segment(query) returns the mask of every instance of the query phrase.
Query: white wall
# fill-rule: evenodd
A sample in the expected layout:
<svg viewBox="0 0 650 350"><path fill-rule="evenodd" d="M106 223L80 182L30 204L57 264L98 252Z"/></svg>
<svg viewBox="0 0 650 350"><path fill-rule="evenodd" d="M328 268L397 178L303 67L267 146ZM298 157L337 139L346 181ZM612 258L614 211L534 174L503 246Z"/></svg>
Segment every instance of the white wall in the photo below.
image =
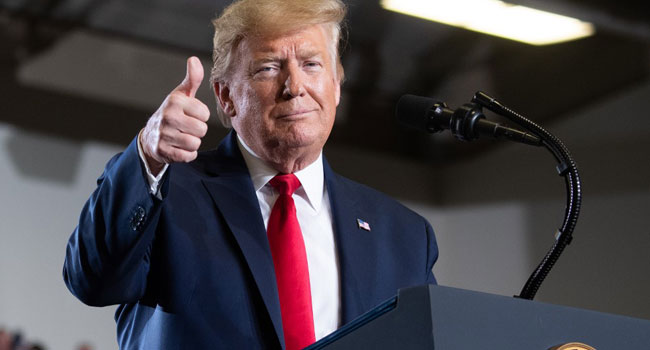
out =
<svg viewBox="0 0 650 350"><path fill-rule="evenodd" d="M528 252L529 236L521 233L527 230L527 217L525 207L520 203L499 203L488 206L458 206L435 208L425 205L405 202L405 204L427 218L434 226L439 247L439 259L434 268L437 281L441 285L511 296L517 293L530 272L529 265L532 264Z"/></svg>
<svg viewBox="0 0 650 350"><path fill-rule="evenodd" d="M23 133L5 124L0 124L0 253L0 328L22 331L26 340L39 341L50 349L73 349L82 341L94 344L96 350L116 349L115 326L112 318L114 307L102 308L91 308L80 303L66 288L62 279L62 268L67 240L76 224L81 207L95 186L95 179L100 175L105 163L118 149L113 146L94 144L77 144L41 135Z"/></svg>

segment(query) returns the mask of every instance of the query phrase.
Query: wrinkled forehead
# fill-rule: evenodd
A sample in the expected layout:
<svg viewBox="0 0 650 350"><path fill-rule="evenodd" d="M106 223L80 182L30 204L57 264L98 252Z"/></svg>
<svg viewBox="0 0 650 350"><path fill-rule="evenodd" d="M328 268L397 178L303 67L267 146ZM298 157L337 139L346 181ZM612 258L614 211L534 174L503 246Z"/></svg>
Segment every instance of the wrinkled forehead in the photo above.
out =
<svg viewBox="0 0 650 350"><path fill-rule="evenodd" d="M250 58L256 59L261 56L276 56L285 58L289 55L295 55L299 57L308 57L318 55L326 56L330 50L331 42L331 36L326 29L324 25L313 25L286 32L262 35L251 35L247 36L240 41L236 49L240 59L245 59L244 54Z"/></svg>

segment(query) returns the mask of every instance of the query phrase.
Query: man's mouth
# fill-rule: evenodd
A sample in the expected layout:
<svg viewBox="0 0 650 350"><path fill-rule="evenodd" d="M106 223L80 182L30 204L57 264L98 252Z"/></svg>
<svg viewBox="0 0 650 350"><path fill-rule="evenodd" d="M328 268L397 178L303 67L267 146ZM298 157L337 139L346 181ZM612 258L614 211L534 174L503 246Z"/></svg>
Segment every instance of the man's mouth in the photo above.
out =
<svg viewBox="0 0 650 350"><path fill-rule="evenodd" d="M300 110L291 111L287 113L283 113L278 116L278 119L282 119L287 118L292 119L301 118L314 111L316 110L312 109L298 109Z"/></svg>

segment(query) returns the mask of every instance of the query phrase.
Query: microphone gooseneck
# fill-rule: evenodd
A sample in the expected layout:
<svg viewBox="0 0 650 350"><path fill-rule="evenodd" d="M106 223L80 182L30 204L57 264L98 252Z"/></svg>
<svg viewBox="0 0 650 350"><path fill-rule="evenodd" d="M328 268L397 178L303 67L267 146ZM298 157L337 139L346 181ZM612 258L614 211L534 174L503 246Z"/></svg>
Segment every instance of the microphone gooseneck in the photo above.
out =
<svg viewBox="0 0 650 350"><path fill-rule="evenodd" d="M445 103L429 98L411 95L405 95L401 97L396 106L396 116L399 121L409 126L432 133L449 129L458 140L471 141L482 135L486 135L536 146L543 146L552 153L558 163L557 168L558 174L565 178L567 197L564 219L562 225L556 232L554 244L527 281L517 298L532 300L544 280L567 245L570 244L580 210L582 197L581 183L576 164L568 150L559 139L538 125L510 109L483 92L479 91L474 96L471 102L463 105L455 110L450 109ZM482 112L483 107L510 120L527 131L523 131L488 121Z"/></svg>

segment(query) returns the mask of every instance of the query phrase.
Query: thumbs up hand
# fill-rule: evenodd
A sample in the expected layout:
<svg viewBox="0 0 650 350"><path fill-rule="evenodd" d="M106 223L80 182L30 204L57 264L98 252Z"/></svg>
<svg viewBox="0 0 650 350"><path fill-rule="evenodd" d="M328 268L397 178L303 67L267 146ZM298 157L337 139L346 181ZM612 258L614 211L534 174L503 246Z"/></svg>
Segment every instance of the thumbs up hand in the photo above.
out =
<svg viewBox="0 0 650 350"><path fill-rule="evenodd" d="M184 80L168 95L159 108L150 118L140 134L140 143L151 172L156 175L161 171L165 164L176 162L189 162L197 158L197 151L201 143L201 139L207 132L207 124L210 114L208 107L195 97L196 92L202 82L204 74L202 65L199 59L191 56L187 61L187 72Z"/></svg>

